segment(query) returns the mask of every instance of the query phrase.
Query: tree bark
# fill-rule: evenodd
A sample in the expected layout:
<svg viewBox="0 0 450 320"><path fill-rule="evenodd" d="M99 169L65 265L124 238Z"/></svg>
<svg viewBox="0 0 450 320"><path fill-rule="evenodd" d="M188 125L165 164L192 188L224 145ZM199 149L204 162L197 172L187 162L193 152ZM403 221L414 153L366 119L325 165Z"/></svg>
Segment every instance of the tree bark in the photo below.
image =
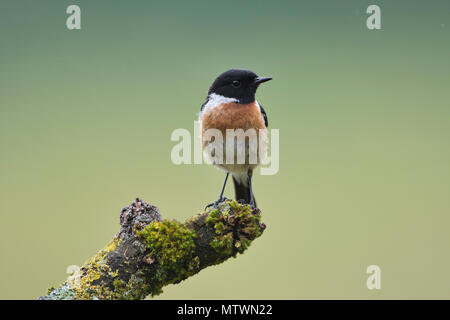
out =
<svg viewBox="0 0 450 320"><path fill-rule="evenodd" d="M160 294L164 285L178 283L205 268L220 263L245 251L254 239L260 236L266 227L260 221L261 215L258 209L251 210L249 206L229 200L222 201L217 207L205 210L182 223L162 219L158 208L137 198L133 203L122 209L120 216L121 228L112 241L58 287L50 289L47 295L38 298L42 300L88 299L139 299Z"/></svg>

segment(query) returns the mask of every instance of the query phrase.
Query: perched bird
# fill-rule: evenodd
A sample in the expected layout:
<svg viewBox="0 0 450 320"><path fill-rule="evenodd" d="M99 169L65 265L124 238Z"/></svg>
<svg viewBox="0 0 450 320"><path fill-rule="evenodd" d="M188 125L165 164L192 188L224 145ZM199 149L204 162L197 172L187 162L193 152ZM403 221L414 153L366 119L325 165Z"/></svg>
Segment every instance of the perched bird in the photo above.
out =
<svg viewBox="0 0 450 320"><path fill-rule="evenodd" d="M256 203L252 188L252 177L253 171L267 154L268 139L267 132L268 121L266 113L262 106L255 99L256 90L261 83L271 80L271 77L258 77L253 71L237 69L231 69L219 75L209 89L206 100L201 107L199 118L203 152L213 165L226 171L226 175L218 201L213 203L215 207L224 199L223 194L229 174L232 174L235 190L235 200L242 200L251 205L252 208L256 208ZM253 130L256 134L257 147L252 149L250 136L246 136L244 141L233 138L233 147L234 157L232 162L227 161L227 150L226 145L227 137L230 133L230 129L236 132L237 128L245 132L249 132ZM209 130L219 130L224 139L210 139L208 134ZM242 161L236 161L240 150L244 156Z"/></svg>

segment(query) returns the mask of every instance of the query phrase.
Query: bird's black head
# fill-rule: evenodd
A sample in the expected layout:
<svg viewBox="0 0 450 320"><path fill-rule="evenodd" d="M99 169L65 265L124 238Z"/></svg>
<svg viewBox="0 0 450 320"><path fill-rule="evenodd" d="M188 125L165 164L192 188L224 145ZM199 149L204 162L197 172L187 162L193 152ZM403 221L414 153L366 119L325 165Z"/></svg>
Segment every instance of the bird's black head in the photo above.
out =
<svg viewBox="0 0 450 320"><path fill-rule="evenodd" d="M231 69L218 76L209 89L208 94L209 95L214 93L225 97L237 99L241 104L246 104L255 101L255 93L259 85L264 82L271 80L273 78L267 77L259 77L253 72L249 70Z"/></svg>

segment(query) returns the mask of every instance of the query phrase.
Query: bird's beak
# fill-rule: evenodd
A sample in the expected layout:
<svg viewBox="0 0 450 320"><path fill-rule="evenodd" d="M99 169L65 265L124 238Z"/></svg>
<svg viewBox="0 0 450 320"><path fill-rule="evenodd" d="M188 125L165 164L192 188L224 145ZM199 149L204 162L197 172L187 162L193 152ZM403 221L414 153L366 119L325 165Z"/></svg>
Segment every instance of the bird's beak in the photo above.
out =
<svg viewBox="0 0 450 320"><path fill-rule="evenodd" d="M272 80L272 77L257 77L254 81L255 84L259 84Z"/></svg>

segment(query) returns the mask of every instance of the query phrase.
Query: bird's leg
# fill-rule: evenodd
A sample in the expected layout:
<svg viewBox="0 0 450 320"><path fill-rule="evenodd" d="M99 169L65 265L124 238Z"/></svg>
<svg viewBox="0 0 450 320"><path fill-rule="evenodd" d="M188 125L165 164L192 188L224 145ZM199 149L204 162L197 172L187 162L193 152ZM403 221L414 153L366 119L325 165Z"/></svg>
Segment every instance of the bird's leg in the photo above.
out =
<svg viewBox="0 0 450 320"><path fill-rule="evenodd" d="M248 170L248 174L247 172L248 178L248 183L250 195L250 205L252 209L255 209L256 207L255 201L253 193L252 184L252 178L253 172L252 170Z"/></svg>
<svg viewBox="0 0 450 320"><path fill-rule="evenodd" d="M218 200L206 206L205 209L206 209L211 206L214 206L214 208L217 208L218 204L224 200L223 196L226 185L227 180L229 175L229 172L227 172L226 175L221 191L220 195Z"/></svg>
<svg viewBox="0 0 450 320"><path fill-rule="evenodd" d="M227 172L226 175L221 191L218 201L219 203L223 200L223 196L227 181L229 174L229 172Z"/></svg>

